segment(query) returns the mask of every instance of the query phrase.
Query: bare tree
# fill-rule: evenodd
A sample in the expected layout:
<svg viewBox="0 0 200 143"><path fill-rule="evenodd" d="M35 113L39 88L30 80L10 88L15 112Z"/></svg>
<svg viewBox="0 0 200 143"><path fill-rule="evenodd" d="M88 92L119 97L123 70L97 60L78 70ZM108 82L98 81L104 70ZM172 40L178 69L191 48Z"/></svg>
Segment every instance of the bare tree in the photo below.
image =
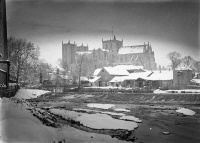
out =
<svg viewBox="0 0 200 143"><path fill-rule="evenodd" d="M183 63L189 67L194 68L195 61L192 57L188 56L185 56L182 60Z"/></svg>
<svg viewBox="0 0 200 143"><path fill-rule="evenodd" d="M83 76L88 77L88 78L92 76L95 69L95 65L94 64L96 63L93 63L93 59L89 56L91 55L85 54L80 54L82 55L77 55L76 58L76 63L72 66L72 70L71 73L74 81L78 80L78 85L80 89L81 81L81 76Z"/></svg>
<svg viewBox="0 0 200 143"><path fill-rule="evenodd" d="M167 57L171 62L171 66L173 70L181 63L181 54L179 52L173 51L174 52L170 52L167 56Z"/></svg>
<svg viewBox="0 0 200 143"><path fill-rule="evenodd" d="M33 60L38 59L39 53L38 54L39 50L38 48L35 48L34 44L23 39L17 39L14 37L9 37L7 43L8 43L9 55L10 59L9 59L11 63L11 74L15 75L18 83L23 72L25 72L25 69L27 69L27 65L31 65L30 64Z"/></svg>

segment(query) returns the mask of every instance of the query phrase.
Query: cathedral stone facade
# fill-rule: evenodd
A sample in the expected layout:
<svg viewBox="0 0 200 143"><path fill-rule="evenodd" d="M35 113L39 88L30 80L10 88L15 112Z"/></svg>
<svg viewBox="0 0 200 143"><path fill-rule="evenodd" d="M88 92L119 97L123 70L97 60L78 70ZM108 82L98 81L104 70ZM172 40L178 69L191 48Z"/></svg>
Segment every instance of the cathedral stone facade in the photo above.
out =
<svg viewBox="0 0 200 143"><path fill-rule="evenodd" d="M150 70L154 70L158 67L157 66L155 62L154 51L153 51L151 46L149 43L141 45L125 46L123 46L123 40L117 40L115 36L114 37L114 38L109 40L105 40L105 42L102 38L102 48L95 49L91 50L88 50L88 46L83 46L83 43L81 46L77 46L75 42L70 44L70 40L67 44L62 43L62 59L65 66L69 71L71 66L71 65L75 63L76 59L76 57L81 55L84 54L93 59L95 59L104 63L105 64L101 66L110 66L122 64L137 65L143 66L144 68L145 69ZM100 68L102 67L97 67Z"/></svg>

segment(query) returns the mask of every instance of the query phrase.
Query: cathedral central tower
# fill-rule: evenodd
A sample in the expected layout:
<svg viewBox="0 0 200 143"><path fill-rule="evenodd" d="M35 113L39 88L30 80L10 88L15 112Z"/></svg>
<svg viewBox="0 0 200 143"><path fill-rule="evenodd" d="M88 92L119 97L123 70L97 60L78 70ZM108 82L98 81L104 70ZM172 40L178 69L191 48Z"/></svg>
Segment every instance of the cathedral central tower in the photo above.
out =
<svg viewBox="0 0 200 143"><path fill-rule="evenodd" d="M111 52L118 53L119 50L122 46L123 48L123 39L122 41L116 40L115 34L114 37L111 41L111 39L109 40L103 41L103 38L102 41L102 48L110 51Z"/></svg>

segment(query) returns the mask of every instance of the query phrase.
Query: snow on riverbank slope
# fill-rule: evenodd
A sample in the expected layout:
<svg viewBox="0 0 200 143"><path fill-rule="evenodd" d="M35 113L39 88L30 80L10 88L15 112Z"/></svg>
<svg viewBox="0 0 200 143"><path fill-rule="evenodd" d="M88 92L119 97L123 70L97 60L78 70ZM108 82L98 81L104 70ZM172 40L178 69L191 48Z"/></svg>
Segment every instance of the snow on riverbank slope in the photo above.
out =
<svg viewBox="0 0 200 143"><path fill-rule="evenodd" d="M36 89L18 89L20 90L16 93L15 98L22 99L27 99L36 98L41 95L47 93L51 91L40 90Z"/></svg>
<svg viewBox="0 0 200 143"><path fill-rule="evenodd" d="M20 100L14 99L3 98L0 103L0 114L1 112L0 121L0 141L5 142L48 142L53 141L57 142L61 140L61 137L56 130L56 129L43 125L36 117L32 116L32 115L29 110L26 109L31 105L28 102Z"/></svg>

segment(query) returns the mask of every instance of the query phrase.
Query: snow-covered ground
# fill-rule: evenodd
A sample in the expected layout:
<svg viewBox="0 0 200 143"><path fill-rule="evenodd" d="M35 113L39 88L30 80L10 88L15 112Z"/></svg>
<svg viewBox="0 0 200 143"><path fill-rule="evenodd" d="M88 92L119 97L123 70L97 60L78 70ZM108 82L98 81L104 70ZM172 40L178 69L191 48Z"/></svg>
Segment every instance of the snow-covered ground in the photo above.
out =
<svg viewBox="0 0 200 143"><path fill-rule="evenodd" d="M181 113L182 113L182 114L190 116L192 116L196 113L194 111L189 109L180 107L180 108L175 111Z"/></svg>
<svg viewBox="0 0 200 143"><path fill-rule="evenodd" d="M15 98L22 99L27 99L36 98L41 95L47 93L51 91L40 90L36 89L19 89L15 96Z"/></svg>
<svg viewBox="0 0 200 143"><path fill-rule="evenodd" d="M23 100L22 100L3 98L0 103L0 112L1 114L0 119L0 123L1 129L0 127L0 132L1 138L0 136L0 141L5 142L49 142L53 141L57 142L61 140L61 136L56 129L43 125L37 118L33 116L27 108L32 106L29 103Z"/></svg>
<svg viewBox="0 0 200 143"><path fill-rule="evenodd" d="M10 142L19 143L53 143L66 143L70 142L70 143L95 142L110 142L115 143L122 142L115 138L112 138L108 135L104 135L93 133L86 132L73 128L69 126L64 126L61 128L55 128L44 125L42 123L38 118L34 117L28 109L33 108L33 106L28 102L27 101L15 98L10 99L6 98L1 99L0 97L0 114L1 112L0 121L0 143ZM42 112L42 110L38 109L38 111Z"/></svg>

